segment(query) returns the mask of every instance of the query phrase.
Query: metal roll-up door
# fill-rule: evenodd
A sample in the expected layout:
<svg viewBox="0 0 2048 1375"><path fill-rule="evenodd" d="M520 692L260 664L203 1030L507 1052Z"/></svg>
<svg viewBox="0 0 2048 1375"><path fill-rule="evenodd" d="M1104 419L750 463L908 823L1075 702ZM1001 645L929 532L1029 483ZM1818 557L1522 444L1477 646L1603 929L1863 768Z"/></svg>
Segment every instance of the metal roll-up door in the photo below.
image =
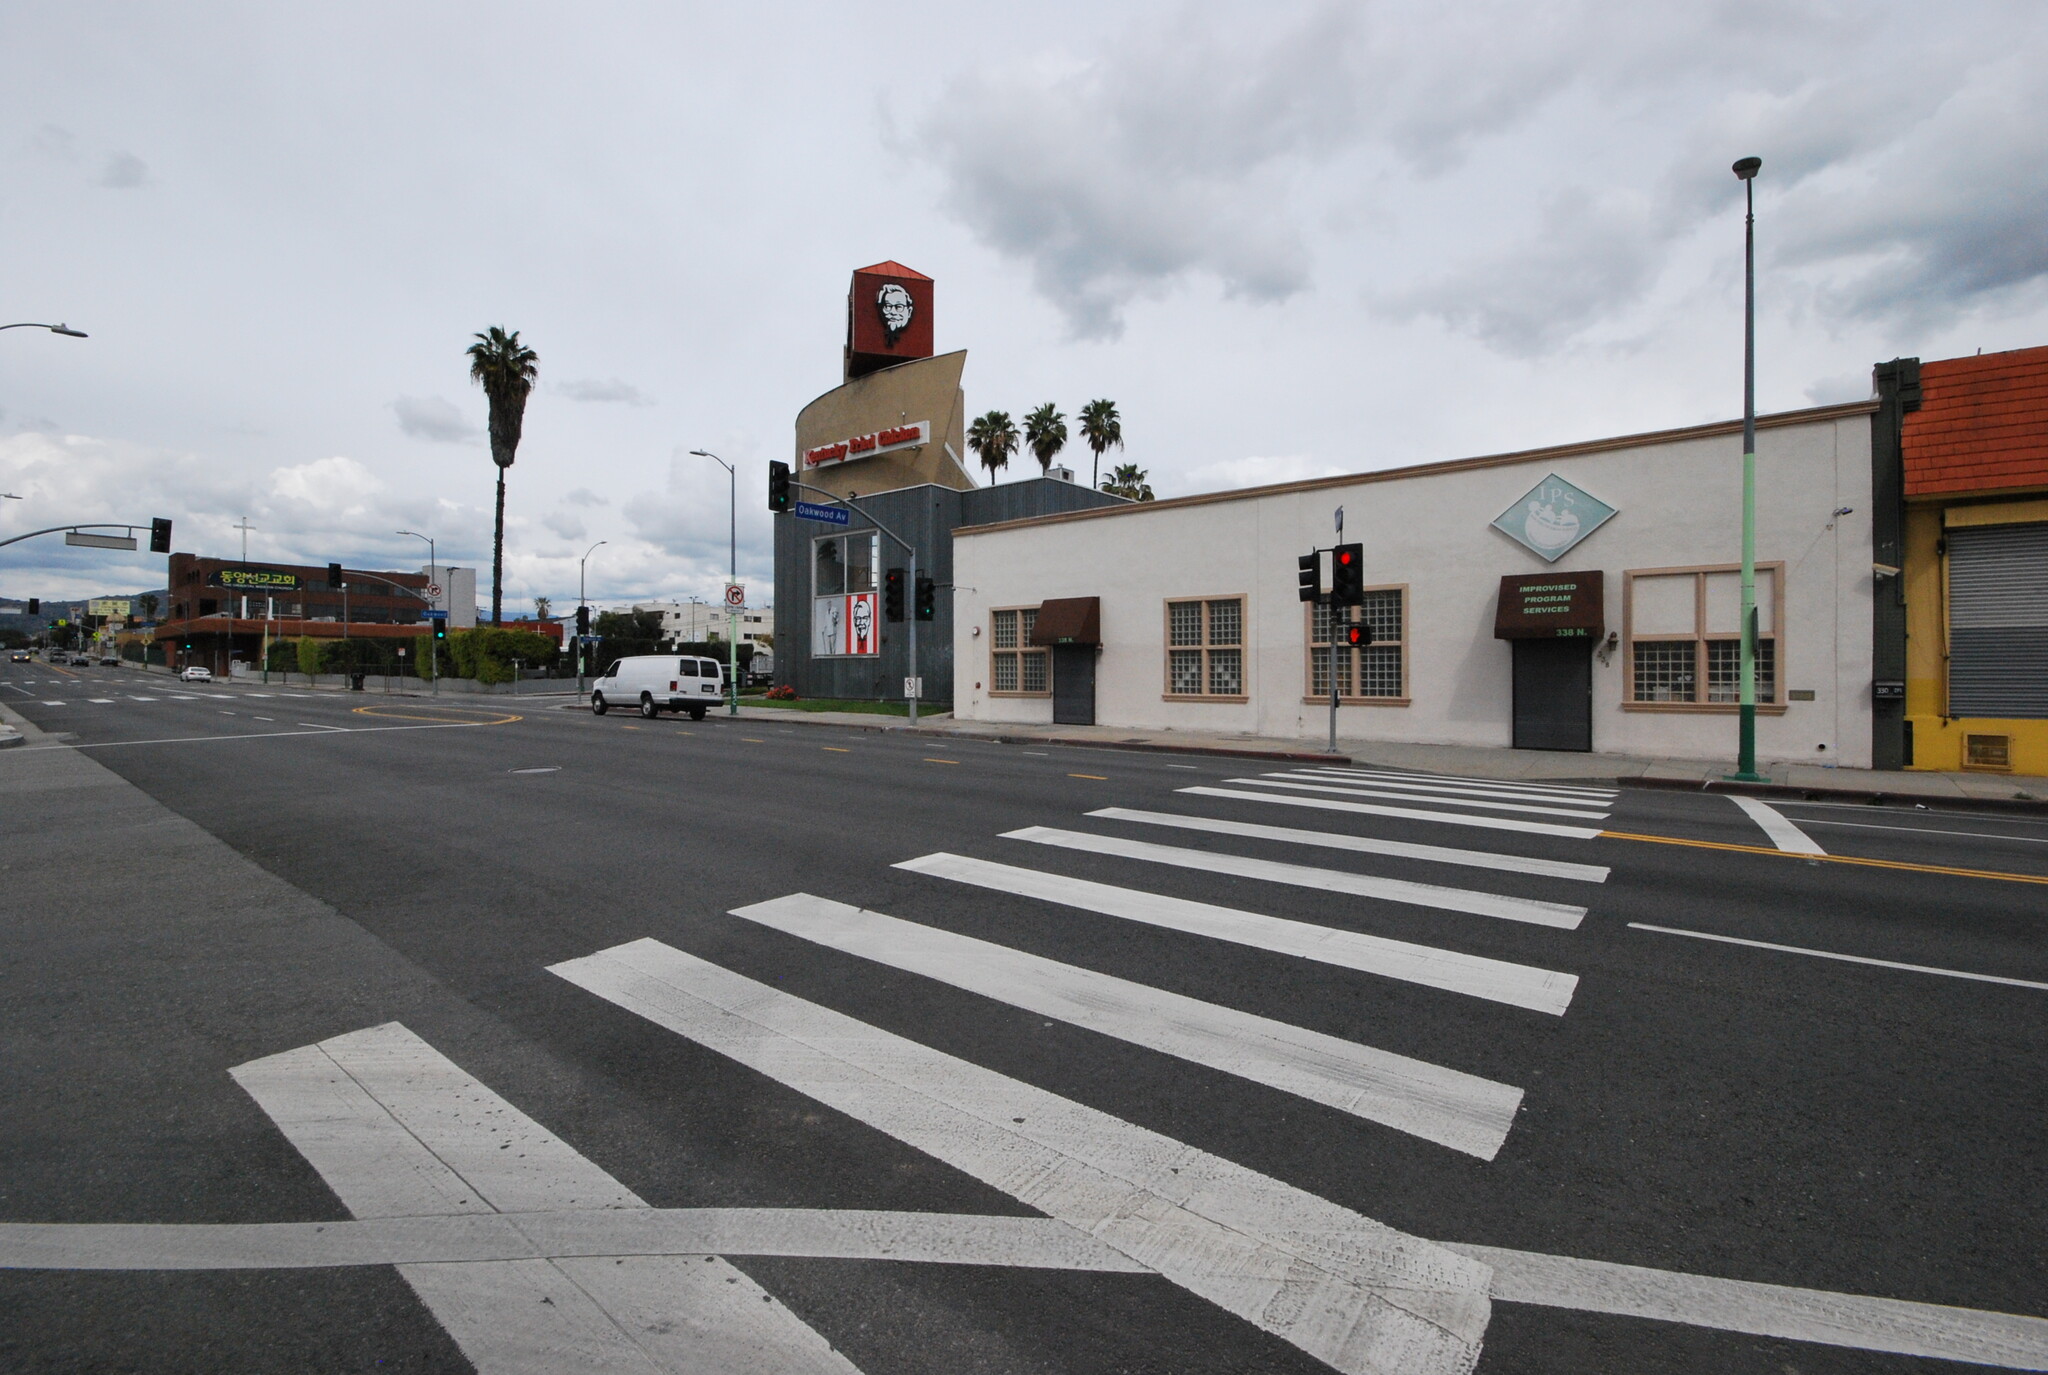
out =
<svg viewBox="0 0 2048 1375"><path fill-rule="evenodd" d="M1948 713L1953 717L2048 719L2048 523L1950 529L1946 534L1948 566L1950 647Z"/></svg>

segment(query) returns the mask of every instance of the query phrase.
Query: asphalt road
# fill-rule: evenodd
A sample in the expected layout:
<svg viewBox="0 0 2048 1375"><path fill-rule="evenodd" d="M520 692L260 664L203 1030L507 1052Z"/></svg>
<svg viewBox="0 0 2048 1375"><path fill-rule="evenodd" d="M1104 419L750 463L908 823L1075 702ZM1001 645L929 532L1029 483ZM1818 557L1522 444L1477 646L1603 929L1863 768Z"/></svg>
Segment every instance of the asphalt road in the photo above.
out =
<svg viewBox="0 0 2048 1375"><path fill-rule="evenodd" d="M866 1372L1283 1372L1339 1368L1289 1288L1254 1302L1186 1260L1204 1241L1164 1175L1096 1219L1070 1171L1027 1162L1175 1143L1241 1231L1285 1233L1298 1191L1419 1239L1665 1272L2009 1314L2048 1315L2048 951L2048 817L1785 803L1761 818L1722 796L1466 783L1230 760L925 738L776 721L597 718L540 700L486 704L228 685L186 688L127 670L1 665L0 699L52 737L0 753L7 947L0 963L0 1223L322 1224L388 1213L327 1149L229 1071L306 1047L395 1022L418 1040L376 1054L444 1057L549 1134L550 1149L656 1209L870 1210L1073 1221L1149 1271L887 1260L855 1248L797 1257L730 1250L732 1288ZM0 1271L0 1369L27 1371L465 1370L428 1272L498 1274L480 1265L81 1269ZM1759 1299L1728 1298L1717 1322L1616 1314L1615 1283L1536 1304L1500 1292L1439 1321L1449 1343L1484 1335L1479 1371L1858 1372L1957 1369L1951 1361L1747 1332ZM1265 1037L1242 1013L1454 1072L1453 1108L1315 1091L1242 1057ZM804 1068L803 1034L657 1000L601 952L652 938L634 957L727 988L882 1067L867 1089ZM1191 999L1147 1021L1110 1005L1150 989ZM444 1161L460 1154L404 1113L377 1099ZM1429 949L1402 966L1389 941Z"/></svg>

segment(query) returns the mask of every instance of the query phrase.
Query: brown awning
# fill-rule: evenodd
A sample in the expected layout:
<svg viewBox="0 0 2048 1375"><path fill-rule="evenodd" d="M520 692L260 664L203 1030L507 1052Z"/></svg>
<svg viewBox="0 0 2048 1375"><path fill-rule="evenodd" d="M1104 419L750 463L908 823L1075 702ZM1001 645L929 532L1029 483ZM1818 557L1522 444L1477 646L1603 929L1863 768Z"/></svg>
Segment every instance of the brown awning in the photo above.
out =
<svg viewBox="0 0 2048 1375"><path fill-rule="evenodd" d="M1600 570L1502 577L1496 616L1495 637L1505 639L1599 639L1604 633L1604 575Z"/></svg>
<svg viewBox="0 0 2048 1375"><path fill-rule="evenodd" d="M1098 597L1077 597L1048 600L1040 606L1030 641L1035 646L1077 645L1095 646L1100 644Z"/></svg>

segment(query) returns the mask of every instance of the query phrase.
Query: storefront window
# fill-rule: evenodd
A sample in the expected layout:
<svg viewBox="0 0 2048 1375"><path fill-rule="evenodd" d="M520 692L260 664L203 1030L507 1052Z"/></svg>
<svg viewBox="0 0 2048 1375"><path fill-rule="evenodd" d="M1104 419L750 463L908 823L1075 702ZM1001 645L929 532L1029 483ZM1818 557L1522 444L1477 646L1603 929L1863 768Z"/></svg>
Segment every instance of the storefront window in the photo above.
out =
<svg viewBox="0 0 2048 1375"><path fill-rule="evenodd" d="M1044 695L1049 692L1049 650L1029 646L1038 613L1038 607L998 609L992 612L990 681L993 692L999 694Z"/></svg>
<svg viewBox="0 0 2048 1375"><path fill-rule="evenodd" d="M1407 700L1405 673L1406 586L1373 587L1366 590L1363 604L1357 609L1339 608L1370 629L1372 643L1356 651L1344 646L1331 644L1333 624L1341 624L1341 619L1333 619L1332 608L1316 604L1310 607L1308 697L1326 701L1330 692L1333 666L1340 699L1365 703L1405 704Z"/></svg>
<svg viewBox="0 0 2048 1375"><path fill-rule="evenodd" d="M1242 701L1246 695L1243 658L1244 632L1244 600L1242 596L1167 602L1167 634L1166 693L1168 697Z"/></svg>
<svg viewBox="0 0 2048 1375"><path fill-rule="evenodd" d="M1726 709L1739 703L1740 621L1740 574L1737 565L1716 565L1712 567L1644 570L1624 573L1628 676L1624 707ZM1783 564L1773 563L1756 565L1758 627L1756 703L1782 711L1779 683L1777 627L1783 604Z"/></svg>
<svg viewBox="0 0 2048 1375"><path fill-rule="evenodd" d="M814 657L869 656L879 654L880 628L876 621L880 613L876 591L879 535L872 531L822 537L814 542L812 652Z"/></svg>

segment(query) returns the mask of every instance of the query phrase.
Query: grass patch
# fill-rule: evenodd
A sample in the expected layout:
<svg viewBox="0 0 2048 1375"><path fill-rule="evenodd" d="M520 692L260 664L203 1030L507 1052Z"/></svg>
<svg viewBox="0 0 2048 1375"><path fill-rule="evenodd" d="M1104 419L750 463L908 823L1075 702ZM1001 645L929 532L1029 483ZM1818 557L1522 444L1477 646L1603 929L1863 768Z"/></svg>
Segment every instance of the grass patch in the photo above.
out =
<svg viewBox="0 0 2048 1375"><path fill-rule="evenodd" d="M753 706L811 712L839 712L907 717L908 709L906 703L867 700L825 699L772 700L761 698L747 700L748 705Z"/></svg>

